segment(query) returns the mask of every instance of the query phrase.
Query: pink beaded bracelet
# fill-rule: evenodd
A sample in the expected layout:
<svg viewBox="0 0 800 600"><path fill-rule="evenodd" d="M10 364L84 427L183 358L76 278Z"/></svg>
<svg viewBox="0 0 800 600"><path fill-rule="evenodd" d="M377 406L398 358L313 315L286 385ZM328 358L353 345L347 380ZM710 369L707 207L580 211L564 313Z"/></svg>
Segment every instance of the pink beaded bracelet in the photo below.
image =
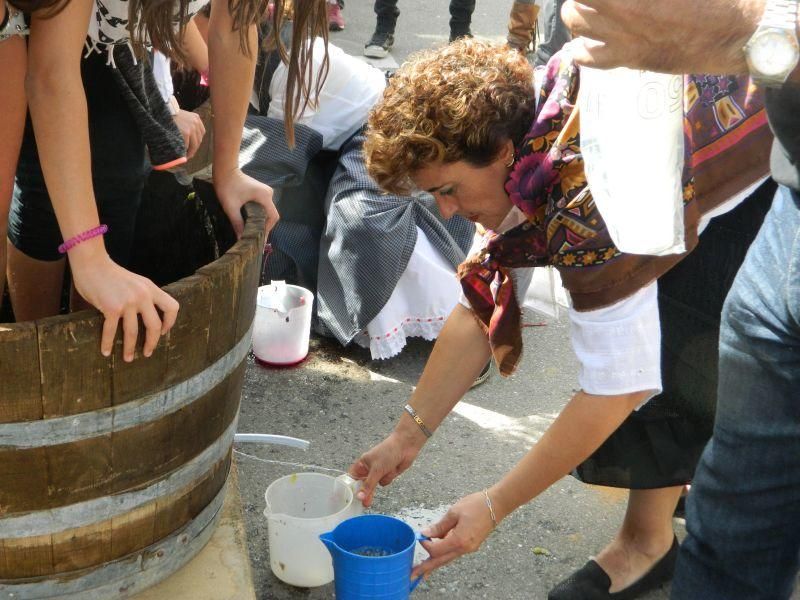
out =
<svg viewBox="0 0 800 600"><path fill-rule="evenodd" d="M58 246L58 252L61 254L65 254L75 246L85 241L104 234L108 231L108 227L105 223L83 232L67 240Z"/></svg>

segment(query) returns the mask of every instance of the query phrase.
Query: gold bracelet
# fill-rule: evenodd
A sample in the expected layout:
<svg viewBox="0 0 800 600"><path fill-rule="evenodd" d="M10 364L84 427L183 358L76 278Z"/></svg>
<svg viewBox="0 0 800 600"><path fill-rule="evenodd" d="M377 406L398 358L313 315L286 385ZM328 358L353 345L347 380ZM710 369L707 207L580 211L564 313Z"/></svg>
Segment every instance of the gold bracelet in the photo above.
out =
<svg viewBox="0 0 800 600"><path fill-rule="evenodd" d="M409 404L404 405L404 409L412 418L427 438L431 438L432 433L427 427L421 418L417 414L415 410Z"/></svg>
<svg viewBox="0 0 800 600"><path fill-rule="evenodd" d="M488 489L484 488L483 492L486 504L489 510L491 519L495 528L499 525L498 524L491 500L488 493Z"/></svg>

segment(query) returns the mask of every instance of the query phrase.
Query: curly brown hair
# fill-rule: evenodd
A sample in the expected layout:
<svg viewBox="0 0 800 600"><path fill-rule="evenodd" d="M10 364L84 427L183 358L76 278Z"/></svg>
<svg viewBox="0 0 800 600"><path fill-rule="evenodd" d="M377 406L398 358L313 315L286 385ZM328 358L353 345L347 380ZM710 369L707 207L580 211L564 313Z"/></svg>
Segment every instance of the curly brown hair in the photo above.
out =
<svg viewBox="0 0 800 600"><path fill-rule="evenodd" d="M532 68L520 53L503 45L470 39L461 39L442 48L423 51L412 56L390 79L382 99L370 113L364 148L364 155L369 174L387 193L406 194L414 188L410 178L417 170L439 161L449 163L464 160L476 166L485 166L496 158L504 142L510 140L518 146L533 120L535 103Z"/></svg>

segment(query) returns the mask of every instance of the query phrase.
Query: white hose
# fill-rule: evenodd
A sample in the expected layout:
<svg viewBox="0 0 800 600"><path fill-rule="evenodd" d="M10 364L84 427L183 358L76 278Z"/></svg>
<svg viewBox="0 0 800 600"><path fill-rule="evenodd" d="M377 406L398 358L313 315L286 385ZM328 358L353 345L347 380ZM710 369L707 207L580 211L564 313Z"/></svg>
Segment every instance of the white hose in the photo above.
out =
<svg viewBox="0 0 800 600"><path fill-rule="evenodd" d="M306 451L310 447L310 442L302 439L279 435L248 433L237 433L234 437L234 443L246 443L269 444L283 445L298 448Z"/></svg>

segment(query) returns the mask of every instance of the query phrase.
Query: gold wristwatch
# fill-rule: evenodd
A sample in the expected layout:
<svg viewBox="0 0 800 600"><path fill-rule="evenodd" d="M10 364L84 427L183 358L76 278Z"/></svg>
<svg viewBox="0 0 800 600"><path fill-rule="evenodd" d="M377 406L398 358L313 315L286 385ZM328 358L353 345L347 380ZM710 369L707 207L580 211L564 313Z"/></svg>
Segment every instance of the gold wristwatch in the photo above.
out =
<svg viewBox="0 0 800 600"><path fill-rule="evenodd" d="M765 9L758 27L745 46L744 49L749 70L754 82L758 85L768 87L777 87L782 86L797 65L800 58L800 46L797 33L798 0L766 0Z"/></svg>

